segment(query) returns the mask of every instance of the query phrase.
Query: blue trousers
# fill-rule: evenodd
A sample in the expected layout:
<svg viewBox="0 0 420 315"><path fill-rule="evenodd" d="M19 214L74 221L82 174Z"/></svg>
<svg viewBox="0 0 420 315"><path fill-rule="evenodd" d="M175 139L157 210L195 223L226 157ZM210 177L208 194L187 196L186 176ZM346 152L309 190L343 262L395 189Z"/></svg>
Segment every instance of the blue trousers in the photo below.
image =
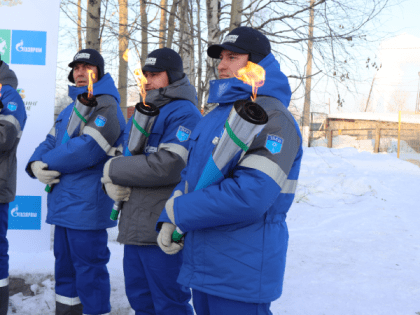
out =
<svg viewBox="0 0 420 315"><path fill-rule="evenodd" d="M227 299L204 293L200 291L194 289L192 290L193 296L193 301L194 309L197 315L272 315L272 312L270 310L270 303L249 303L243 302Z"/></svg>
<svg viewBox="0 0 420 315"><path fill-rule="evenodd" d="M8 217L9 203L0 203L0 287L7 286L8 280L9 272L8 274L9 266L8 245L8 241L6 237L8 228Z"/></svg>
<svg viewBox="0 0 420 315"><path fill-rule="evenodd" d="M107 246L108 236L106 230L78 230L56 226L54 242L56 293L56 301L68 305L76 305L82 303L84 313L95 315L109 313L111 309L110 302L110 283L109 274L106 265L109 261L110 257L110 252Z"/></svg>
<svg viewBox="0 0 420 315"><path fill-rule="evenodd" d="M124 270L126 294L131 306L135 311L135 315L144 315L148 314L159 315L193 315L193 311L189 302L191 298L191 294L189 289L177 283L177 279L182 262L182 251L175 255L167 255L157 246L147 246L125 245L124 250L123 268Z"/></svg>

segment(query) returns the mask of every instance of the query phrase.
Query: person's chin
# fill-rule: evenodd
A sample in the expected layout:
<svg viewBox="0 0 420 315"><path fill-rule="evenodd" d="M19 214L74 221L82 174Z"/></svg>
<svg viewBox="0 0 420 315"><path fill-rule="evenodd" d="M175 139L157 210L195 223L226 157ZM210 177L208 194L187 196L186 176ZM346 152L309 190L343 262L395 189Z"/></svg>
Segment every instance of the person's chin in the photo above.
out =
<svg viewBox="0 0 420 315"><path fill-rule="evenodd" d="M232 78L230 76L226 75L219 75L219 79L227 79Z"/></svg>
<svg viewBox="0 0 420 315"><path fill-rule="evenodd" d="M77 82L76 85L76 87L83 87L88 85L88 83L86 82Z"/></svg>

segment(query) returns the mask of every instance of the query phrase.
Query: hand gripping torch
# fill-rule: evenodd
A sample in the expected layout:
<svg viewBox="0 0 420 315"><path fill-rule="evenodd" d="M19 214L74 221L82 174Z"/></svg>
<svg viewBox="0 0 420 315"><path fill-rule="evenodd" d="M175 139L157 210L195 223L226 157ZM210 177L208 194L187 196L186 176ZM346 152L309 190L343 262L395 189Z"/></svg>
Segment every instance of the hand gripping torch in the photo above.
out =
<svg viewBox="0 0 420 315"><path fill-rule="evenodd" d="M253 102L245 100L239 100L234 103L233 108L226 122L223 134L210 156L195 188L195 191L206 187L224 178L224 175L221 170L242 150L245 152L248 150L254 139L261 131L268 121L268 116L261 106ZM183 236L183 232L177 227L172 236L174 242L180 242ZM227 169L226 174L231 171Z"/></svg>
<svg viewBox="0 0 420 315"><path fill-rule="evenodd" d="M72 112L64 135L61 144L64 144L70 140L74 136L77 129L80 125L80 133L82 130L94 108L97 104L96 97L94 96L88 97L88 93L84 93L78 95ZM48 193L52 191L53 185L47 185L45 189Z"/></svg>
<svg viewBox="0 0 420 315"><path fill-rule="evenodd" d="M124 152L124 156L130 156L140 154L142 153L148 137L149 137L155 118L160 112L156 106L152 104L147 105L142 102L136 104L135 111L130 132L127 146ZM117 220L124 201L118 201L120 202L115 202L110 216L111 220Z"/></svg>

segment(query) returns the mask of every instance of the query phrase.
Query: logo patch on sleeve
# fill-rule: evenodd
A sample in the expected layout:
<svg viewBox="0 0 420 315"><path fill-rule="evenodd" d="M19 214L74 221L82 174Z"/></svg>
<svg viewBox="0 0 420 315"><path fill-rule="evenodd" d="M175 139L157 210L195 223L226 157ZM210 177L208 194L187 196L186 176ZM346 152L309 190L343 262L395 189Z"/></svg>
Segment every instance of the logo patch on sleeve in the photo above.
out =
<svg viewBox="0 0 420 315"><path fill-rule="evenodd" d="M191 130L188 129L182 126L179 126L179 128L176 134L176 136L180 142L183 142L188 140L191 134Z"/></svg>
<svg viewBox="0 0 420 315"><path fill-rule="evenodd" d="M267 135L267 138L265 146L272 154L275 154L280 153L283 143L283 139L277 136L273 135Z"/></svg>
<svg viewBox="0 0 420 315"><path fill-rule="evenodd" d="M99 127L103 127L106 123L107 119L104 117L100 115L98 115L95 120L95 124Z"/></svg>
<svg viewBox="0 0 420 315"><path fill-rule="evenodd" d="M17 103L11 102L9 102L7 106L7 108L11 111L16 111L18 106Z"/></svg>

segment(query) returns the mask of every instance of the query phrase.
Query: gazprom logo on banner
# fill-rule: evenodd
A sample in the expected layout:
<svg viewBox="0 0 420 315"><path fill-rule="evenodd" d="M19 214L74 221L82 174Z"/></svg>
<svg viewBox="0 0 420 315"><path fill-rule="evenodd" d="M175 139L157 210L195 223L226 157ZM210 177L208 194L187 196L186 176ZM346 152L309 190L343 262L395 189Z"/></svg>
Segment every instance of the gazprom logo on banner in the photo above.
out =
<svg viewBox="0 0 420 315"><path fill-rule="evenodd" d="M179 126L179 128L176 135L179 141L182 142L187 141L189 139L191 132L192 131L182 126Z"/></svg>
<svg viewBox="0 0 420 315"><path fill-rule="evenodd" d="M9 229L22 230L41 230L41 196L16 196L15 201L9 204Z"/></svg>
<svg viewBox="0 0 420 315"><path fill-rule="evenodd" d="M39 65L46 65L46 32L36 31L20 31L12 30L12 44L11 63L16 64Z"/></svg>
<svg viewBox="0 0 420 315"><path fill-rule="evenodd" d="M265 145L268 150L273 154L275 154L280 153L283 143L283 139L277 136L273 135L267 135L266 145Z"/></svg>
<svg viewBox="0 0 420 315"><path fill-rule="evenodd" d="M1 60L9 64L10 62L10 57L11 37L11 31L9 30L0 29L0 52Z"/></svg>

